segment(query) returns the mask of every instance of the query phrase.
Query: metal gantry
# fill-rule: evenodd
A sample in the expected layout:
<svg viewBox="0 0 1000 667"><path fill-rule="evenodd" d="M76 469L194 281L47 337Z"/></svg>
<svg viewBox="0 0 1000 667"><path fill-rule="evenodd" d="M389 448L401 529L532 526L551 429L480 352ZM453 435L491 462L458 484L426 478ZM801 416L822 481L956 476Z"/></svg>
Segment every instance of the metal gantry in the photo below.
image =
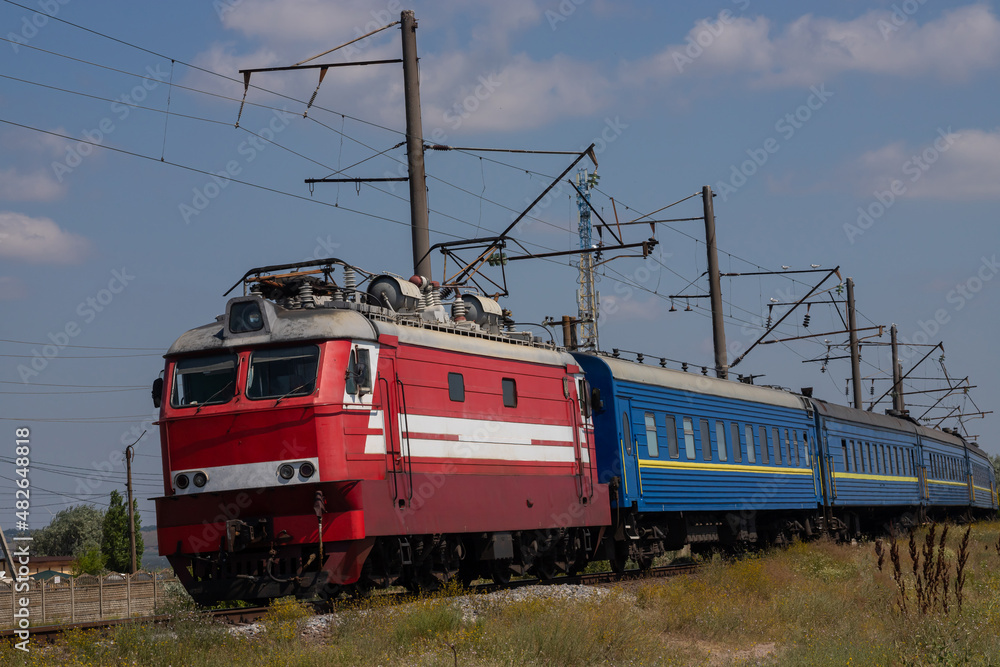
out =
<svg viewBox="0 0 1000 667"><path fill-rule="evenodd" d="M596 184L599 177L582 168L576 173L577 199L579 214L578 232L581 252L579 263L578 292L578 319L580 330L578 341L578 349L594 351L598 350L599 295L596 290L594 266L595 256L590 250L593 246L592 233L590 194L591 187Z"/></svg>

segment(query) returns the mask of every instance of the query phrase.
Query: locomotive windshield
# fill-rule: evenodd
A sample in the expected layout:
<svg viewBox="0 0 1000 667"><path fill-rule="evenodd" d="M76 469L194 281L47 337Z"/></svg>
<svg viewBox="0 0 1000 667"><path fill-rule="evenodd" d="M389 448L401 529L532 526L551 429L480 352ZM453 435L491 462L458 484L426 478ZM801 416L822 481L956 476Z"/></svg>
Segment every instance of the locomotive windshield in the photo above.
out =
<svg viewBox="0 0 1000 667"><path fill-rule="evenodd" d="M247 397L251 399L277 399L311 394L315 388L319 356L319 347L314 345L255 350L251 355L247 381Z"/></svg>
<svg viewBox="0 0 1000 667"><path fill-rule="evenodd" d="M235 395L237 358L235 354L226 354L179 360L175 366L171 406L176 407L190 407L226 403Z"/></svg>

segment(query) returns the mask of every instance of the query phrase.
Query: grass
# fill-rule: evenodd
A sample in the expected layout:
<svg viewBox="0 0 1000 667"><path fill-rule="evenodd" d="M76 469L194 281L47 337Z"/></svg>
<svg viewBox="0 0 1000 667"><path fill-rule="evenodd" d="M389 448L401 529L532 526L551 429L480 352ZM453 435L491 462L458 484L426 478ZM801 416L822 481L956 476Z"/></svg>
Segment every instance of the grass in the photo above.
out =
<svg viewBox="0 0 1000 667"><path fill-rule="evenodd" d="M166 626L128 625L103 635L92 631L72 631L51 649L34 644L29 654L0 646L0 665L148 665L152 666L277 665L647 665L1000 665L1000 522L973 525L964 548L965 527L952 527L942 547L940 526L933 539L933 572L940 572L938 603L921 605L916 595L908 535L899 537L894 566L889 539L880 544L881 560L873 542L851 546L822 540L759 553L732 562L717 556L705 559L696 575L633 583L586 600L536 597L501 605L486 598L474 600L475 618L464 614L456 585L403 606L391 606L380 597L357 602L341 612L322 635L302 634L307 609L291 599L276 600L257 635L236 634L191 609ZM929 529L923 528L913 535L919 562L916 570L923 576ZM945 573L951 583L947 609L940 601ZM962 556L961 610L955 591Z"/></svg>

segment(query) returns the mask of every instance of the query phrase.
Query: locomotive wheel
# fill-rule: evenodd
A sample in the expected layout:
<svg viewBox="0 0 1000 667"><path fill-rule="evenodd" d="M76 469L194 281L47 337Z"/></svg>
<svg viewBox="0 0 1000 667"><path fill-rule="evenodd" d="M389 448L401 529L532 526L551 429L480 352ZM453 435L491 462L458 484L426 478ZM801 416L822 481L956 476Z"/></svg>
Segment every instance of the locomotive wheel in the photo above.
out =
<svg viewBox="0 0 1000 667"><path fill-rule="evenodd" d="M613 543L613 555L608 559L613 572L620 574L624 572L629 552L628 544L624 541L615 540Z"/></svg>
<svg viewBox="0 0 1000 667"><path fill-rule="evenodd" d="M493 560L489 561L488 569L490 578L498 585L505 585L509 584L511 576L510 565L510 559L502 559L500 560Z"/></svg>

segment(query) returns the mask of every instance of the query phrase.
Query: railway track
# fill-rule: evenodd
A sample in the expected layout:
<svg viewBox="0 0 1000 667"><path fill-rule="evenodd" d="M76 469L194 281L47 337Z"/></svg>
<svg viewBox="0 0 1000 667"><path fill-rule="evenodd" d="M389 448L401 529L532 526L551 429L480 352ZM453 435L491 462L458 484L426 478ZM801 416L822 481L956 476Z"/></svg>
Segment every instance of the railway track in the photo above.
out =
<svg viewBox="0 0 1000 667"><path fill-rule="evenodd" d="M562 585L604 585L622 582L669 577L693 573L699 566L694 563L683 563L650 568L646 571L628 570L622 573L604 572L562 576L544 580L536 579L518 579L505 584L486 583L471 586L470 591L475 594L535 586ZM48 642L56 641L62 633L72 630L108 629L121 625L136 623L165 623L174 619L175 615L164 614L151 616L85 622L69 624L30 627L32 641ZM205 616L235 625L254 623L268 612L267 606L208 610L204 611ZM389 593L385 597L398 598L400 602L412 600L413 596L409 593ZM15 637L16 629L0 629L0 640ZM335 602L332 609L339 607Z"/></svg>

